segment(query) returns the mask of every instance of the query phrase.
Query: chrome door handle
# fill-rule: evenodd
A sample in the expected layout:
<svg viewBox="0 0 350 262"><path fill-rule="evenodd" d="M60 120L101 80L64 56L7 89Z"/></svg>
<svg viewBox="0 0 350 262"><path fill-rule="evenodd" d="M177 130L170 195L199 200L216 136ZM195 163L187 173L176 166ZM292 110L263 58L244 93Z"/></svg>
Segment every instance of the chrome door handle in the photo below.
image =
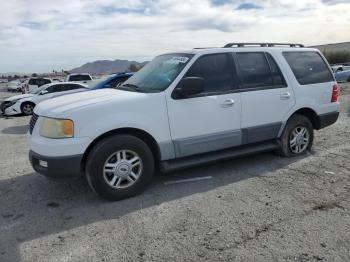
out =
<svg viewBox="0 0 350 262"><path fill-rule="evenodd" d="M282 99L289 99L291 97L291 93L289 92L284 92L286 93L282 93L280 97Z"/></svg>
<svg viewBox="0 0 350 262"><path fill-rule="evenodd" d="M230 100L225 100L222 104L223 107L229 107L234 105L234 100L232 99L228 99Z"/></svg>

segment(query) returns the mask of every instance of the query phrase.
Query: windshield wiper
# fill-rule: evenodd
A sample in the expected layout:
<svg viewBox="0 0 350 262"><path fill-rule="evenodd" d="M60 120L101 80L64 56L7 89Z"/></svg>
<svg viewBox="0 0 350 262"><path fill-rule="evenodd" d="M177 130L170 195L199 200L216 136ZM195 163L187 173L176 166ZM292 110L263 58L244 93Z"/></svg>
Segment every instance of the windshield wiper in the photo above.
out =
<svg viewBox="0 0 350 262"><path fill-rule="evenodd" d="M139 92L143 92L139 89L140 87L134 84L127 83L125 84L124 84L118 87L118 89L125 90L129 90ZM127 88L122 88L125 87Z"/></svg>

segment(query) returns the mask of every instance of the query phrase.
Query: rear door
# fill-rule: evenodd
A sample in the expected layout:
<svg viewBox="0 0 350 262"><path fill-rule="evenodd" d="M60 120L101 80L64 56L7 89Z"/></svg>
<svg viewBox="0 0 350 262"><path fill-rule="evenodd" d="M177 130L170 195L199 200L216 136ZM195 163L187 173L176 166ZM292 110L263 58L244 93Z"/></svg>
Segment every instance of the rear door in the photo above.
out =
<svg viewBox="0 0 350 262"><path fill-rule="evenodd" d="M293 89L287 83L275 59L270 53L264 52L238 52L234 54L238 73L240 80L242 111L241 128L242 126L242 143L246 144L269 140L277 137L282 125L283 118L288 111L292 108L295 103L295 99Z"/></svg>

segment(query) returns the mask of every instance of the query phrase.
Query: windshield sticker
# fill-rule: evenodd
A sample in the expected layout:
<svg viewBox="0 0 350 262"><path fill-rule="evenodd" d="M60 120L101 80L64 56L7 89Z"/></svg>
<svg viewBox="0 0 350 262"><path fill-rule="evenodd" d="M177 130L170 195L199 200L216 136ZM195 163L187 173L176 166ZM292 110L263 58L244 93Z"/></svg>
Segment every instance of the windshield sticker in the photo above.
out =
<svg viewBox="0 0 350 262"><path fill-rule="evenodd" d="M190 59L187 57L173 57L166 61L166 63L174 64L185 63Z"/></svg>

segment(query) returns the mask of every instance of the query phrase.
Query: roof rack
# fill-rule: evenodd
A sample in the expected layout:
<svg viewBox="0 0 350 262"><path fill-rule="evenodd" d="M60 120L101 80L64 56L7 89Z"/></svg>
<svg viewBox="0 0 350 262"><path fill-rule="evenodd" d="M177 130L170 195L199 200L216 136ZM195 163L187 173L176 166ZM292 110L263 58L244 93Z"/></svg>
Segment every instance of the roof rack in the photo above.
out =
<svg viewBox="0 0 350 262"><path fill-rule="evenodd" d="M281 46L298 47L304 47L304 45L295 43L229 43L225 45L224 48L239 47L257 46L264 47L270 47Z"/></svg>

